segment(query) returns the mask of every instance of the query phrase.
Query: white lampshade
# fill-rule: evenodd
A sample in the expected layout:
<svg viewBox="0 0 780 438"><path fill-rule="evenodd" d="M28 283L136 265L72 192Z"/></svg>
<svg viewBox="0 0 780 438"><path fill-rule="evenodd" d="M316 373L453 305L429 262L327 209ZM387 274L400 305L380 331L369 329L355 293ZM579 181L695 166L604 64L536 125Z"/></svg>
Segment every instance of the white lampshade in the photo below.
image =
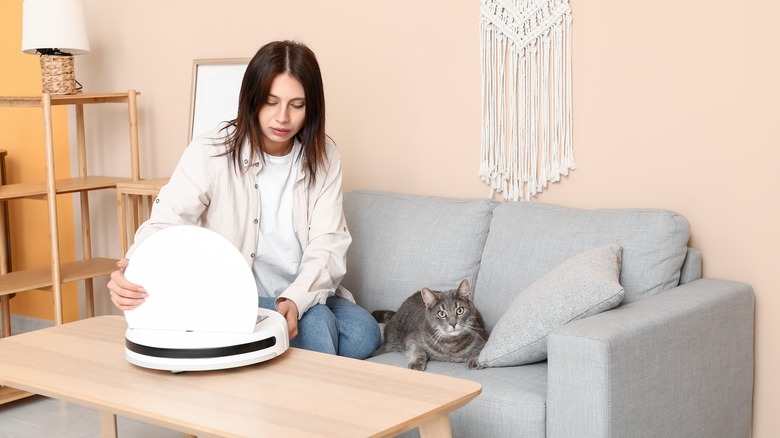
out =
<svg viewBox="0 0 780 438"><path fill-rule="evenodd" d="M86 29L83 3L79 0L23 0L23 21L22 52L30 54L36 54L38 49L59 49L60 51L76 55L84 54L89 52L89 44Z"/></svg>

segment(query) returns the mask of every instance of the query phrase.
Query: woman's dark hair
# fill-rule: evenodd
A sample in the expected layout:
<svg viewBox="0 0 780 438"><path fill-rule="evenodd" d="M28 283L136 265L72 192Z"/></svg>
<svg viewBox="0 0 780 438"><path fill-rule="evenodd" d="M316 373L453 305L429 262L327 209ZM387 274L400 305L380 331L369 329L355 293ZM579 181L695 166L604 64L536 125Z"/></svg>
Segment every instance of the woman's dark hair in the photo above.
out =
<svg viewBox="0 0 780 438"><path fill-rule="evenodd" d="M295 137L302 145L301 153L312 182L316 177L316 169L325 162L325 105L323 83L319 66L315 54L304 44L292 41L275 41L267 44L260 48L249 63L243 78L239 96L237 117L227 124L236 128L224 139L228 149L224 154L230 156L237 169L240 169L240 152L242 143L248 138L253 150L262 158L263 145L259 117L260 108L266 104L272 82L279 74L288 74L302 84L305 95L305 117L303 126Z"/></svg>

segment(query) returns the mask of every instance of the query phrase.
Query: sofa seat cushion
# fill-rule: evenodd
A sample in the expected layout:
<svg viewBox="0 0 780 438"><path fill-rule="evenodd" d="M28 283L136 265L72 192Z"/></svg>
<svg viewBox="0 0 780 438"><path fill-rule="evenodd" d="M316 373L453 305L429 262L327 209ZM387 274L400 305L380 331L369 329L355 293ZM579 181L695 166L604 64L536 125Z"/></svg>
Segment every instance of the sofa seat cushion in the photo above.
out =
<svg viewBox="0 0 780 438"><path fill-rule="evenodd" d="M352 293L359 305L370 311L379 310L396 310L407 297L424 287L439 290L455 289L464 278L475 284L483 247L488 235L492 209L499 203L485 199L458 199L395 194L367 191L352 191L344 194L344 212L353 240L347 254L347 273L341 284Z"/></svg>
<svg viewBox="0 0 780 438"><path fill-rule="evenodd" d="M620 281L625 290L624 303L636 301L674 287L679 284L681 267L686 255L690 226L684 217L671 211L658 209L614 209L584 210L540 203L514 202L500 205L494 209L488 238L484 248L478 282L474 288L474 301L482 313L489 332L493 328L515 298L537 280L557 266L574 256L592 248L615 244L623 248Z"/></svg>
<svg viewBox="0 0 780 438"><path fill-rule="evenodd" d="M452 363L436 361L429 361L425 372L436 373L479 382L483 386L482 393L463 407L450 414L453 437L496 437L500 436L524 438L545 437L547 390L547 361L518 367L469 370L465 363ZM402 353L392 352L368 359L373 362L405 367L408 360ZM403 436L418 436L415 431Z"/></svg>

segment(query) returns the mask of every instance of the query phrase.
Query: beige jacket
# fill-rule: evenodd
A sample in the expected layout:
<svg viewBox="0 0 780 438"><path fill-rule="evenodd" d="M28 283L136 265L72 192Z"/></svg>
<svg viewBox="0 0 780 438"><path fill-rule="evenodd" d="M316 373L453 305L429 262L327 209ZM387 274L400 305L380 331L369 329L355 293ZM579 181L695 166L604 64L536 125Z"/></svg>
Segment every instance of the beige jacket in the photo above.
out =
<svg viewBox="0 0 780 438"><path fill-rule="evenodd" d="M162 188L156 200L150 217L138 230L127 254L129 259L138 244L158 230L175 225L198 225L216 232L230 241L242 254L251 268L258 241L260 210L258 176L263 164L259 156L253 154L247 141L241 148L241 169L236 169L228 156L215 156L226 149L214 139L222 134L215 130L198 137L186 148L168 184ZM342 209L342 174L340 156L333 143L328 139L326 146L326 160L313 185L309 185L310 177L301 165L294 191L293 212L297 236L303 250L300 271L296 279L279 297L293 300L299 309L299 319L313 304L322 303L339 289L337 294L355 302L350 293L338 285L346 273L346 252L351 242Z"/></svg>

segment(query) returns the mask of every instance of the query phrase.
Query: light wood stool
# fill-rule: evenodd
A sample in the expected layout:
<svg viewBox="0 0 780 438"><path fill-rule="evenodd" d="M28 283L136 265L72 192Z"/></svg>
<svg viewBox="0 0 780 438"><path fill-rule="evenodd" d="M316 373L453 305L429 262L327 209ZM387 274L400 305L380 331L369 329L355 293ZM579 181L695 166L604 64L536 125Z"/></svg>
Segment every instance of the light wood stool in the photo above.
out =
<svg viewBox="0 0 780 438"><path fill-rule="evenodd" d="M120 251L120 258L124 257L128 249L134 235L141 223L148 217L151 212L153 201L163 186L168 183L169 178L159 178L134 181L130 181L116 184Z"/></svg>

